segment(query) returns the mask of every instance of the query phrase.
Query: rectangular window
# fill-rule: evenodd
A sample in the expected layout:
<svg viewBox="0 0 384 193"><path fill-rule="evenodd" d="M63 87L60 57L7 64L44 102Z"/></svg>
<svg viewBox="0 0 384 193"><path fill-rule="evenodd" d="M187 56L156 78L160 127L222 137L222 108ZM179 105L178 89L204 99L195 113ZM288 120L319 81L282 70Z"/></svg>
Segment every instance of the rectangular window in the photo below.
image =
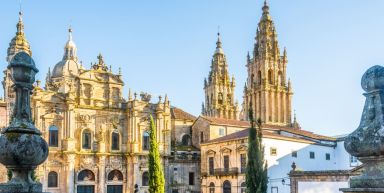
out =
<svg viewBox="0 0 384 193"><path fill-rule="evenodd" d="M315 152L312 152L311 150L310 155L310 159L315 159Z"/></svg>
<svg viewBox="0 0 384 193"><path fill-rule="evenodd" d="M58 147L58 130L50 130L49 133L49 146L54 147Z"/></svg>
<svg viewBox="0 0 384 193"><path fill-rule="evenodd" d="M225 156L224 157L224 171L228 172L229 170L229 156L227 155Z"/></svg>
<svg viewBox="0 0 384 193"><path fill-rule="evenodd" d="M225 134L225 129L224 128L220 128L219 131L219 136L224 136Z"/></svg>
<svg viewBox="0 0 384 193"><path fill-rule="evenodd" d="M358 161L356 157L354 156L350 156L350 166L353 167L358 166Z"/></svg>
<svg viewBox="0 0 384 193"><path fill-rule="evenodd" d="M297 157L297 151L292 151L292 155L291 153L292 157L298 158Z"/></svg>
<svg viewBox="0 0 384 193"><path fill-rule="evenodd" d="M246 161L247 163L246 158L246 154L240 154L240 158L241 168L241 173L245 173L246 171L246 166L247 165Z"/></svg>
<svg viewBox="0 0 384 193"><path fill-rule="evenodd" d="M172 193L179 193L178 189L174 189L173 188Z"/></svg>
<svg viewBox="0 0 384 193"><path fill-rule="evenodd" d="M194 181L195 181L194 178L194 172L189 172L189 185L194 185L195 184Z"/></svg>
<svg viewBox="0 0 384 193"><path fill-rule="evenodd" d="M325 156L326 160L330 160L330 153L326 153L326 154Z"/></svg>
<svg viewBox="0 0 384 193"><path fill-rule="evenodd" d="M214 174L214 158L213 157L209 157L209 174L212 175Z"/></svg>
<svg viewBox="0 0 384 193"><path fill-rule="evenodd" d="M272 156L276 156L277 154L277 148L271 147L270 150L270 155Z"/></svg>
<svg viewBox="0 0 384 193"><path fill-rule="evenodd" d="M204 132L200 132L200 142L203 143L204 141Z"/></svg>
<svg viewBox="0 0 384 193"><path fill-rule="evenodd" d="M278 187L271 187L271 193L278 193Z"/></svg>

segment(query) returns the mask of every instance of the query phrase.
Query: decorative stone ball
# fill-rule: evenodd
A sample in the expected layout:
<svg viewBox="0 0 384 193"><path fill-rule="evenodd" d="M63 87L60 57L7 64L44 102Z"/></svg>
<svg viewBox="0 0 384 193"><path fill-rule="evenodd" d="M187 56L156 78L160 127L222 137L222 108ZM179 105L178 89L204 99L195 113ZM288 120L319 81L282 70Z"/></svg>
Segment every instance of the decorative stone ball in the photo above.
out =
<svg viewBox="0 0 384 193"><path fill-rule="evenodd" d="M5 133L0 136L0 163L10 168L15 168L13 167L22 168L34 168L42 163L47 159L48 155L48 146L44 139L40 136L35 134L11 133Z"/></svg>
<svg viewBox="0 0 384 193"><path fill-rule="evenodd" d="M367 70L362 77L361 84L362 88L367 92L371 92L375 90L382 89L384 89L384 67L377 65L375 65Z"/></svg>
<svg viewBox="0 0 384 193"><path fill-rule="evenodd" d="M12 74L12 78L15 82L16 83L20 83L33 84L35 80L35 76L38 71L33 60L30 55L25 52L18 52L12 59L10 63L7 68L11 70Z"/></svg>

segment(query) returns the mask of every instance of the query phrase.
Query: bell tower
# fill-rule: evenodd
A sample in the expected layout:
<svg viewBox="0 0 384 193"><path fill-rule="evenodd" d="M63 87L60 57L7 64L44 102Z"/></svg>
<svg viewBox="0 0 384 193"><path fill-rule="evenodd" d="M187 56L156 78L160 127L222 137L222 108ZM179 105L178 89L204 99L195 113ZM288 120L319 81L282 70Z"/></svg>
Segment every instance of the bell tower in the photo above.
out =
<svg viewBox="0 0 384 193"><path fill-rule="evenodd" d="M228 66L224 52L222 48L222 43L220 37L220 33L218 33L218 38L216 44L216 49L214 53L213 58L211 62L211 69L208 76L204 81L205 102L202 106L202 115L206 116L218 118L233 119L238 119L238 103L234 99L235 81L234 77L230 78L228 71Z"/></svg>
<svg viewBox="0 0 384 193"><path fill-rule="evenodd" d="M288 60L287 59L287 53L285 47L282 55L281 55L274 23L269 13L269 6L265 0L262 10L263 13L259 22L256 34L253 57L248 54L247 59L247 67L248 75L247 82L244 88L244 102L243 115L242 119L248 120L248 111L252 105L255 118L260 118L264 123L273 125L286 126L292 126L291 108L291 103L293 92L291 84L287 77L286 72Z"/></svg>
<svg viewBox="0 0 384 193"><path fill-rule="evenodd" d="M19 20L16 26L17 30L15 36L11 41L7 50L7 54L6 61L9 64L14 56L18 53L20 52L24 52L31 56L32 56L32 52L28 41L25 36L24 31L23 14L20 9L19 16ZM11 72L8 68L3 71L4 77L2 82L4 94L4 99L7 104L7 119L9 118L12 112L16 96L14 91L12 87L13 83L12 79L11 78ZM6 119L6 123L10 122Z"/></svg>

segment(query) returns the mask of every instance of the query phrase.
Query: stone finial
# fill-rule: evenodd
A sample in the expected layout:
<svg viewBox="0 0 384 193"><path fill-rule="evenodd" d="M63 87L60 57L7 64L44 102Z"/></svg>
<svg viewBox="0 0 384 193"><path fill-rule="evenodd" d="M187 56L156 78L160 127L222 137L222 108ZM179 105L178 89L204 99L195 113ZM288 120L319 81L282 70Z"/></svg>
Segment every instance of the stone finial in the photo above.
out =
<svg viewBox="0 0 384 193"><path fill-rule="evenodd" d="M366 99L365 105L361 117L360 124L356 130L346 137L344 145L346 150L353 156L355 156L362 162L364 167L362 175L350 178L350 188L379 188L384 190L384 126L384 67L376 65L370 68L365 72L361 80L361 85L365 92L364 95Z"/></svg>
<svg viewBox="0 0 384 193"><path fill-rule="evenodd" d="M151 99L151 95L147 93L143 92L141 92L140 95L142 101L149 102Z"/></svg>
<svg viewBox="0 0 384 193"><path fill-rule="evenodd" d="M38 71L33 60L30 55L24 52L18 52L13 58L8 68L12 73L12 78L15 82L13 87L16 94L16 99L10 125L2 131L2 135L0 137L0 163L6 166L12 173L12 179L8 182L4 184L0 184L0 192L38 193L42 192L42 185L31 180L31 175L33 170L47 159L48 155L48 146L44 139L40 136L41 132L36 128L32 121L31 113L30 100L31 91L35 80L35 75Z"/></svg>

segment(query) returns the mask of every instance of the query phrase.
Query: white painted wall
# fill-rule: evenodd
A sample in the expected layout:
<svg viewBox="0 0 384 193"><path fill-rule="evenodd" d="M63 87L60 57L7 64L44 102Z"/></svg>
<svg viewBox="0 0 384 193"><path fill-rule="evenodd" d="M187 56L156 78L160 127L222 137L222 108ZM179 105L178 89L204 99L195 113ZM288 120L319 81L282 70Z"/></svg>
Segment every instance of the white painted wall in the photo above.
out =
<svg viewBox="0 0 384 193"><path fill-rule="evenodd" d="M348 187L348 182L299 182L298 185L298 192L301 193L340 193L339 189L342 188Z"/></svg>
<svg viewBox="0 0 384 193"><path fill-rule="evenodd" d="M295 162L298 170L308 171L331 170L346 170L351 168L349 161L349 155L344 148L343 142L338 142L336 147L327 146L323 146L298 142L283 140L264 138L263 140L263 144L265 148L265 158L268 162L268 168L269 184L268 193L272 193L272 188L276 190L276 186L279 193L290 193L290 186L282 184L282 179L285 179L286 184L290 183L288 176L288 174L291 170L292 163ZM277 156L271 156L270 151L271 147L277 148ZM317 186L322 187L328 185L327 181L323 183L319 182L316 186L312 187L315 191ZM310 159L310 153L311 151L315 153L315 159ZM297 151L297 158L292 157L292 151ZM330 153L330 160L326 160L326 153ZM343 187L347 187L346 183ZM311 188L311 185L307 187Z"/></svg>

